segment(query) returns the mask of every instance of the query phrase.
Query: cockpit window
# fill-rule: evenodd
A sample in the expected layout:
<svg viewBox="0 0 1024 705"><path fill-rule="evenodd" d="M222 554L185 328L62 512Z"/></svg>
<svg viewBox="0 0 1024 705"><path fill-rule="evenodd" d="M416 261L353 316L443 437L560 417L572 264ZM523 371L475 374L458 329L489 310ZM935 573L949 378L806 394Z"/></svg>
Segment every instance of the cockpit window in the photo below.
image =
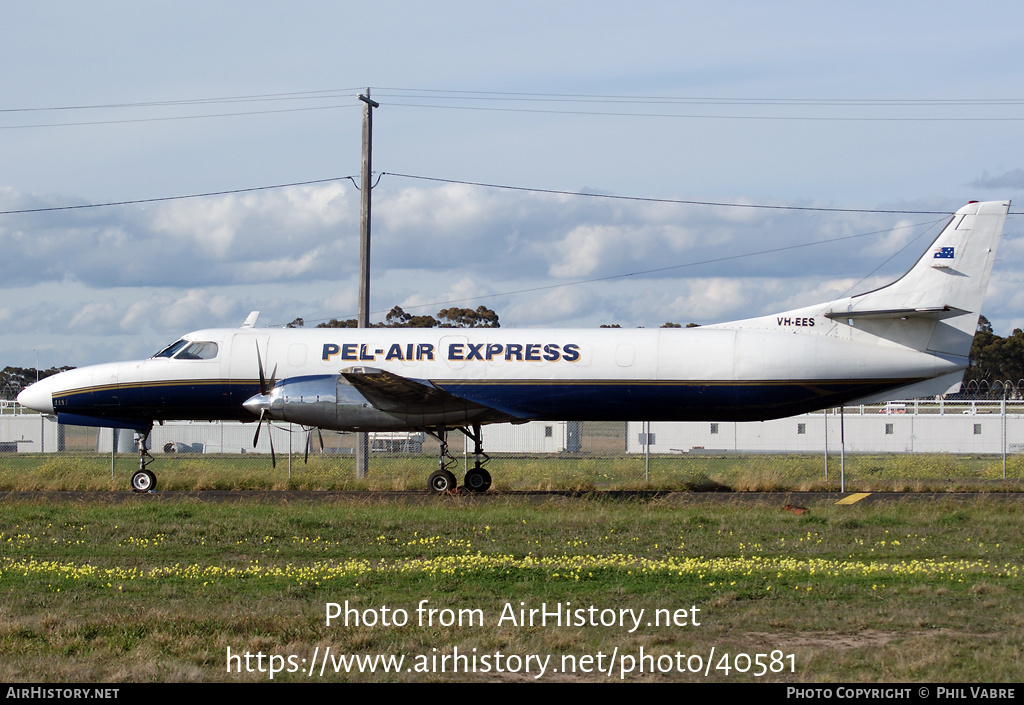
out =
<svg viewBox="0 0 1024 705"><path fill-rule="evenodd" d="M218 353L218 344L211 342L198 342L191 342L182 350L173 356L178 360L207 360L214 359Z"/></svg>
<svg viewBox="0 0 1024 705"><path fill-rule="evenodd" d="M163 357L168 358L172 357L179 351L190 342L180 338L179 340L166 347L154 355L152 356L155 358Z"/></svg>
<svg viewBox="0 0 1024 705"><path fill-rule="evenodd" d="M172 358L180 360L208 360L216 358L218 351L218 346L215 342L199 341L189 341L185 339L180 339L152 356L156 358Z"/></svg>

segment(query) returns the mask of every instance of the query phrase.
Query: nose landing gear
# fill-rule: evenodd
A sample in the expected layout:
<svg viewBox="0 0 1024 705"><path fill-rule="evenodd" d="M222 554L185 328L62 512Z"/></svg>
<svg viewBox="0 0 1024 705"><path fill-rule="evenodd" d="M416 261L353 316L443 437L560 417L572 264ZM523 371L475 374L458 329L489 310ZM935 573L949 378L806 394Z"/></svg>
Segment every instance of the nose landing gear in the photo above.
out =
<svg viewBox="0 0 1024 705"><path fill-rule="evenodd" d="M136 431L135 438L136 445L139 451L139 470L132 475L130 483L132 491L136 493L144 493L154 491L156 486L156 478L155 474L146 468L155 459L148 453L148 442L151 428L144 433Z"/></svg>

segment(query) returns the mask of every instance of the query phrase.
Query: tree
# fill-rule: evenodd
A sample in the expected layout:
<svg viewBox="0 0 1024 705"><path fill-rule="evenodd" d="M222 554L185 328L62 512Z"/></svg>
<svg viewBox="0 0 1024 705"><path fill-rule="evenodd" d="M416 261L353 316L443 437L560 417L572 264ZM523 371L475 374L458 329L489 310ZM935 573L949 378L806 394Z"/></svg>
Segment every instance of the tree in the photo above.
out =
<svg viewBox="0 0 1024 705"><path fill-rule="evenodd" d="M464 308L450 308L441 310L438 314L439 327L446 328L465 328L472 327L495 328L500 327L498 316L493 310L480 305L476 310Z"/></svg>
<svg viewBox="0 0 1024 705"><path fill-rule="evenodd" d="M679 328L683 327L680 324L672 322L666 322L659 327L662 328ZM601 324L599 328L621 328L620 324ZM699 324L693 323L692 322L685 325L686 328L699 327ZM639 326L639 328L643 328L643 326Z"/></svg>
<svg viewBox="0 0 1024 705"><path fill-rule="evenodd" d="M333 318L326 322L317 324L316 328L358 328L358 319L353 319L341 320Z"/></svg>
<svg viewBox="0 0 1024 705"><path fill-rule="evenodd" d="M437 327L440 323L432 316L427 315L425 316L419 315L415 316L406 312L400 306L394 306L386 317L383 327L431 328Z"/></svg>
<svg viewBox="0 0 1024 705"><path fill-rule="evenodd" d="M1002 337L993 333L991 323L982 315L979 319L976 333L973 340L969 358L971 363L964 376L964 386L973 381L978 383L985 382L990 386L997 382L1007 381L1016 386L1024 377L1024 331L1015 328L1009 337Z"/></svg>
<svg viewBox="0 0 1024 705"><path fill-rule="evenodd" d="M500 327L498 314L486 307L481 306L476 309L454 308L444 309L438 313L436 318L428 315L411 315L398 306L394 306L389 312L383 322L374 323L369 327L408 328L457 328L480 327L495 328ZM318 324L317 328L358 328L357 319L340 320L332 319L327 322Z"/></svg>
<svg viewBox="0 0 1024 705"><path fill-rule="evenodd" d="M7 400L14 400L18 393L38 379L42 379L67 370L75 368L71 366L55 367L38 371L34 368L25 368L9 366L0 371L0 398Z"/></svg>

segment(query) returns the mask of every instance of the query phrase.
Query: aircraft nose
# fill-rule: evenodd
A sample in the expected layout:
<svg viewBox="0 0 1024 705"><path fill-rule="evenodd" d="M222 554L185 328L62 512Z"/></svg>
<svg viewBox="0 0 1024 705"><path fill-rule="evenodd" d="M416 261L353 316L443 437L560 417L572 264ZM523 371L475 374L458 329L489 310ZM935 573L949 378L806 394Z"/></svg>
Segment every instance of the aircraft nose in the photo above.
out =
<svg viewBox="0 0 1024 705"><path fill-rule="evenodd" d="M37 383L31 385L18 394L17 399L18 403L27 408L46 414L54 414L52 396L48 385Z"/></svg>

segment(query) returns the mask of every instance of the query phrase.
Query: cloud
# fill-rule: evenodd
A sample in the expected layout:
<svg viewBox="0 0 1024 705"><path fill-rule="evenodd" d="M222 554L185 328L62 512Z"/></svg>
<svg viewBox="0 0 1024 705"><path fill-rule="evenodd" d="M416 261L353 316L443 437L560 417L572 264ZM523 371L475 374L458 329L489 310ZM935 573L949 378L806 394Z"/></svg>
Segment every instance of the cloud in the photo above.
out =
<svg viewBox="0 0 1024 705"><path fill-rule="evenodd" d="M210 321L221 321L227 318L241 320L243 304L234 297L201 289L192 289L170 297L154 292L126 303L121 300L107 300L85 303L72 308L66 327L73 332L93 335L144 334L153 331L174 330L180 332L190 329L210 327Z"/></svg>
<svg viewBox="0 0 1024 705"><path fill-rule="evenodd" d="M357 243L358 203L341 184L328 184L252 194L181 200L149 207L119 207L8 216L0 222L0 243L6 255L0 262L0 277L6 286L30 284L37 281L77 280L91 286L201 286L273 280L284 281L310 276L323 277L329 272L352 271L358 264L343 256L342 242L347 230ZM69 199L28 196L7 189L0 193L0 200L4 205L32 203L36 207L61 207Z"/></svg>
<svg viewBox="0 0 1024 705"><path fill-rule="evenodd" d="M509 308L506 316L499 320L518 321L543 320L547 326L570 326L582 319L588 318L601 321L597 324L611 322L608 316L611 308L605 296L596 296L577 288L560 288L547 291L537 296L514 303ZM498 311L500 317L504 314Z"/></svg>
<svg viewBox="0 0 1024 705"><path fill-rule="evenodd" d="M458 307L471 307L464 302L479 297L487 296L491 292L484 288L481 283L470 278L465 277L453 283L443 292L416 292L400 298L398 305L408 311L426 315L433 315L437 311L427 310L435 307L439 310L446 307L449 302Z"/></svg>
<svg viewBox="0 0 1024 705"><path fill-rule="evenodd" d="M763 302L777 299L779 294L776 282L772 280L713 278L700 278L686 281L674 291L662 294L663 299L656 304L666 315L663 322L669 321L684 324L689 322L712 323L733 317L728 314L739 313L735 318L747 318L759 313Z"/></svg>
<svg viewBox="0 0 1024 705"><path fill-rule="evenodd" d="M381 191L375 200L371 266L375 277L392 270L426 273L449 272L459 280L469 277L489 285L504 279L567 279L647 273L655 277L689 275L692 270L699 276L802 276L808 271L853 272L878 263L921 231L905 220L892 224L892 216L769 211L750 209L714 209L498 191L460 185ZM96 288L115 286L188 288L280 282L339 281L355 275L358 265L358 205L355 191L341 182L264 192L177 201L149 208L112 208L16 216L0 221L0 244L6 255L0 263L0 286L22 286L40 282L78 281ZM835 246L844 256L818 256L828 248L813 243L848 238L849 244ZM39 200L7 190L2 194L7 202ZM62 199L40 199L54 204Z"/></svg>
<svg viewBox="0 0 1024 705"><path fill-rule="evenodd" d="M977 179L969 184L972 187L983 189L1024 189L1024 169L1014 169L994 177L990 177L988 172L984 172L981 178Z"/></svg>
<svg viewBox="0 0 1024 705"><path fill-rule="evenodd" d="M549 272L552 277L561 278L594 276L603 273L622 273L624 267L634 263L652 262L652 252L660 256L677 255L693 248L696 241L689 229L680 226L608 225L590 223L574 228L552 247L547 248L550 263Z"/></svg>
<svg viewBox="0 0 1024 705"><path fill-rule="evenodd" d="M497 311L504 326L595 327L602 323L654 327L667 321L708 323L767 314L829 299L884 264L869 280L883 283L902 273L924 248L935 228L914 217L874 214L713 208L493 190L460 185L375 190L371 311L386 311L396 304L413 313L435 313L449 303L472 308L483 304ZM358 255L358 192L343 182L247 194L185 200L143 208L103 208L6 217L0 221L0 280L11 329L77 336L111 336L107 344L95 343L91 349L135 349L131 335L147 340L144 352L191 329L238 325L250 310L262 310L261 325L282 324L301 316L308 322L355 316ZM75 199L31 195L0 189L0 208L15 203L68 203Z"/></svg>

